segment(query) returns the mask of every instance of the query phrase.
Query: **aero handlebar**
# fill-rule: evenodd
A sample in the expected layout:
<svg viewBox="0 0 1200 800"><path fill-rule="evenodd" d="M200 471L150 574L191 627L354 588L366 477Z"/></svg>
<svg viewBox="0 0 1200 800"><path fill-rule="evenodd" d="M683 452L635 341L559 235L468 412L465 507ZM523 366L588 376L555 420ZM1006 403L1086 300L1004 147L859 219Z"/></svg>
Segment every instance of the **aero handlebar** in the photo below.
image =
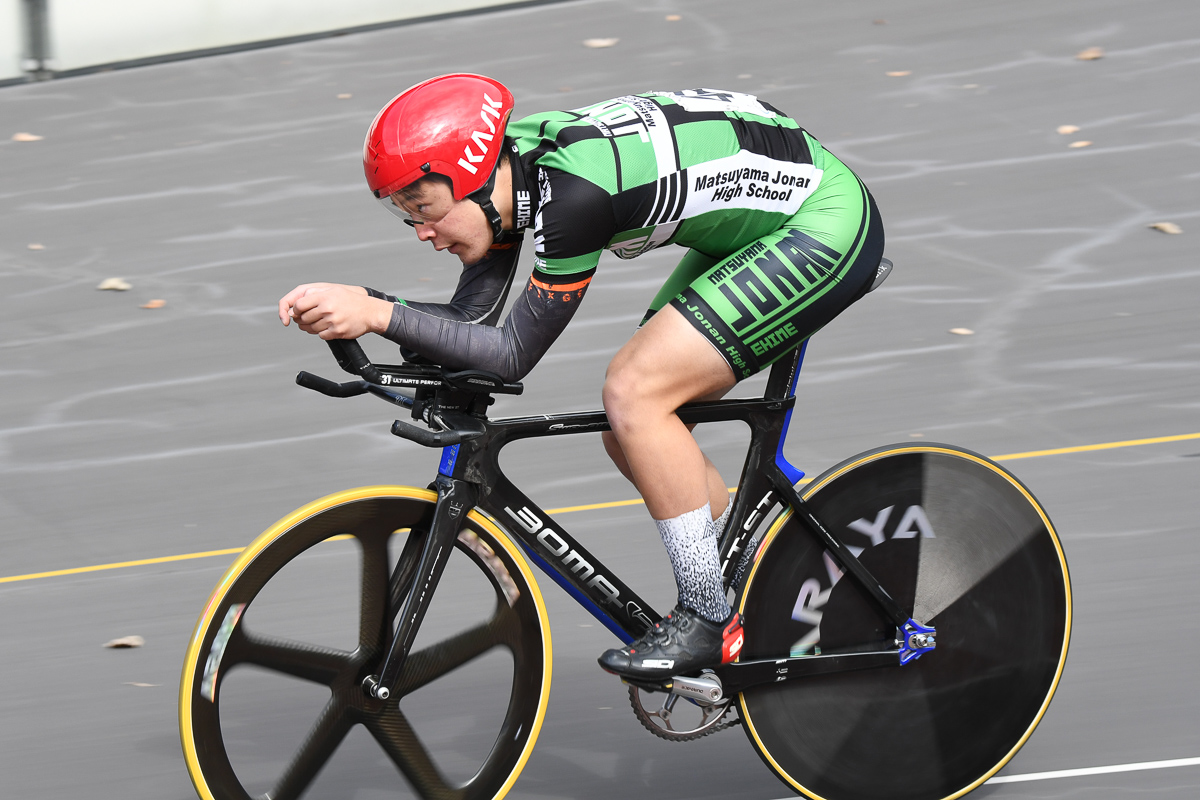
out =
<svg viewBox="0 0 1200 800"><path fill-rule="evenodd" d="M483 435L485 431L483 422L478 418L460 411L440 408L437 399L443 391L481 395L522 393L524 387L519 383L507 383L495 374L479 370L449 372L436 365L405 364L400 366L376 365L370 361L356 340L327 340L327 344L340 367L348 373L359 376L360 380L338 383L302 370L296 377L296 384L331 397L346 398L369 393L398 405L413 409L414 418L420 418L440 430L431 430L396 420L391 429L392 434L429 447L446 447ZM431 404L428 397L415 399L396 390L403 388L422 390L434 396Z"/></svg>

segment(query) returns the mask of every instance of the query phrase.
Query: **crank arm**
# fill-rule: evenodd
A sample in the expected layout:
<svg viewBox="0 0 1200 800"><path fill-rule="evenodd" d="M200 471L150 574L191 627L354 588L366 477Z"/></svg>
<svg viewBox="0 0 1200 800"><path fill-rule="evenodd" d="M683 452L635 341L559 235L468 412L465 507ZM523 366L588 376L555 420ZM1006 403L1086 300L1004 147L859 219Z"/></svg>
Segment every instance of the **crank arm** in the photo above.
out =
<svg viewBox="0 0 1200 800"><path fill-rule="evenodd" d="M693 700L702 705L713 705L721 702L725 697L721 680L713 672L705 671L697 677L675 676L658 681L650 680L641 680L622 677L622 682L648 692L657 692L675 695Z"/></svg>
<svg viewBox="0 0 1200 800"><path fill-rule="evenodd" d="M473 484L439 475L436 482L438 498L433 517L411 588L406 597L398 626L389 646L388 653L378 674L370 675L363 680L363 691L376 699L387 700L402 670L438 583L451 554L455 541L465 522L468 511L474 507L477 496L477 487Z"/></svg>
<svg viewBox="0 0 1200 800"><path fill-rule="evenodd" d="M696 677L676 676L658 681L622 678L623 682L636 686L645 691L673 694L692 699L702 704L716 703L752 687L805 677L885 667L900 666L905 663L903 649L893 648L879 650L804 656L729 663L703 672Z"/></svg>

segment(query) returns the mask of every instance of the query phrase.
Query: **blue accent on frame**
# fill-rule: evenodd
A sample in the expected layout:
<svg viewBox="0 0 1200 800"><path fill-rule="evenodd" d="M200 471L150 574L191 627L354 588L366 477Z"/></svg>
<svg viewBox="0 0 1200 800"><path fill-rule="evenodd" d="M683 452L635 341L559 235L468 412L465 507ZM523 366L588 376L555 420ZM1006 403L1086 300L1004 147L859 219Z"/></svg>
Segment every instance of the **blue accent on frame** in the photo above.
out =
<svg viewBox="0 0 1200 800"><path fill-rule="evenodd" d="M624 630L605 612L544 560L522 540L514 538L519 542L530 559L547 575L552 579L599 621L626 644L633 642L634 638Z"/></svg>
<svg viewBox="0 0 1200 800"><path fill-rule="evenodd" d="M924 626L910 618L901 630L904 640L899 650L900 664L906 665L919 658L924 654L936 648L936 630L931 626ZM927 646L914 648L909 646L909 639L911 634L922 633L929 636L930 642Z"/></svg>
<svg viewBox="0 0 1200 800"><path fill-rule="evenodd" d="M441 461L439 467L439 474L447 477L451 477L455 466L460 445L457 444L452 446L448 446L443 448Z"/></svg>
<svg viewBox="0 0 1200 800"><path fill-rule="evenodd" d="M792 465L785 458L783 450L789 428L794 406L786 412L775 460L775 464L794 486L803 478L805 473ZM794 396L796 387L808 342L806 339L800 347L800 354L797 360L796 368L788 394L790 396Z"/></svg>

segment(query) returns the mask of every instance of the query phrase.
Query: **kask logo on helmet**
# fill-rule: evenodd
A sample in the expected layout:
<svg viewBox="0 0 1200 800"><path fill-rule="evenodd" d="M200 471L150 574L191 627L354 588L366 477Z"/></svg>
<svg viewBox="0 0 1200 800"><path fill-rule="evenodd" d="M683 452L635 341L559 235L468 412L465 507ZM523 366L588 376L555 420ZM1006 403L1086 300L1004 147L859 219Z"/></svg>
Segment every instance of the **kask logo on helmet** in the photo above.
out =
<svg viewBox="0 0 1200 800"><path fill-rule="evenodd" d="M489 148L488 144L494 140L497 130L494 120L498 121L501 115L499 110L504 104L500 101L495 101L485 91L480 115L483 121L488 128L488 132L477 130L472 133L471 140L481 150L478 155L472 152L470 142L464 146L464 158L459 158L458 165L475 175L479 170L475 165L483 161L488 153Z"/></svg>

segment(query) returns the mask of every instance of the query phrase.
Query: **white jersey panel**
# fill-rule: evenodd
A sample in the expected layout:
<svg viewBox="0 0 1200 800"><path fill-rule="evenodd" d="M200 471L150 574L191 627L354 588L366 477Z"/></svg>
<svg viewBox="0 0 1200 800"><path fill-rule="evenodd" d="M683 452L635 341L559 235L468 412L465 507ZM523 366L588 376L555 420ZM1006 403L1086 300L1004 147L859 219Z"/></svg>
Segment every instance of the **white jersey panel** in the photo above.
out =
<svg viewBox="0 0 1200 800"><path fill-rule="evenodd" d="M757 115L766 118L773 118L777 116L776 112L768 109L755 96L743 93L708 89L691 89L674 92L653 92L654 95L672 99L688 112L732 112Z"/></svg>
<svg viewBox="0 0 1200 800"><path fill-rule="evenodd" d="M636 134L643 142L652 144L659 178L675 173L679 168L672 131L660 106L648 98L631 95L626 95L592 106L576 109L575 113L584 114L583 121L595 126L607 139Z"/></svg>
<svg viewBox="0 0 1200 800"><path fill-rule="evenodd" d="M741 151L734 155L695 165L686 169L687 195L682 215L686 219L712 211L744 209L793 214L798 210L805 199L818 187L823 172L810 164L784 162L746 151Z"/></svg>

